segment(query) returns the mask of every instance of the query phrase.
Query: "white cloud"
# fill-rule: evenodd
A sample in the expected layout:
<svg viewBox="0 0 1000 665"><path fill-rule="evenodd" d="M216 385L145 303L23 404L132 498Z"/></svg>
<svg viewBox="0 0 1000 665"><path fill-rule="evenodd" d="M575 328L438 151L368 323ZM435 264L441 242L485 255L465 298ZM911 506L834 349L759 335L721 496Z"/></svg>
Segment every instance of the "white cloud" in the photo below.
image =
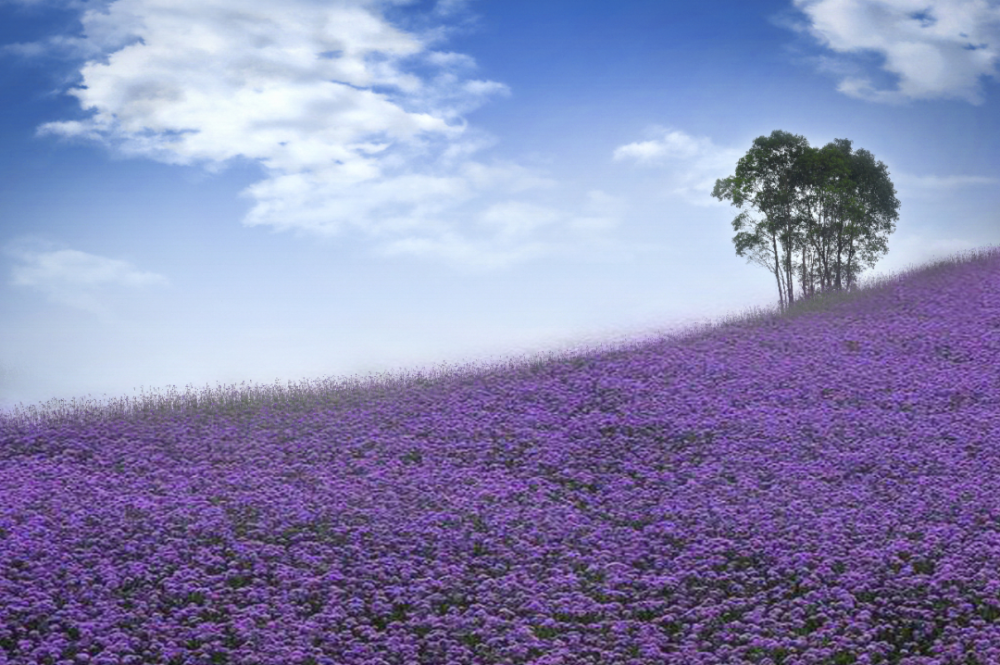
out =
<svg viewBox="0 0 1000 665"><path fill-rule="evenodd" d="M468 55L452 52L430 52L427 57L427 61L436 66L469 69L475 68L475 60Z"/></svg>
<svg viewBox="0 0 1000 665"><path fill-rule="evenodd" d="M468 55L429 49L444 33L438 26L410 33L389 24L373 0L343 0L319 3L309 0L116 0L104 10L83 13L84 36L73 42L76 50L90 59L81 68L82 83L70 91L90 117L48 123L39 128L40 134L99 141L129 156L218 170L237 157L259 162L267 176L242 192L254 203L244 223L332 236L348 227L363 232L396 252L426 253L427 241L446 248L448 256L464 256L458 237L481 232L474 216L456 209L476 203L483 211L500 204L521 206L524 211L536 204L511 198L556 185L545 175L513 163L472 161L471 155L496 143L487 133L469 128L462 115L509 91L503 83L465 77L477 65ZM511 226L499 225L494 243L506 257L531 255L537 248L528 232L515 234L530 252L507 249ZM440 16L462 10L464 2L438 2L434 14Z"/></svg>
<svg viewBox="0 0 1000 665"><path fill-rule="evenodd" d="M665 192L680 197L692 205L708 206L719 203L710 196L716 180L731 175L740 159L745 153L745 149L726 148L715 145L710 138L691 136L682 131L657 128L650 131L662 135L658 138L627 144L616 148L613 153L613 161L632 161L642 166L658 168L665 173Z"/></svg>
<svg viewBox="0 0 1000 665"><path fill-rule="evenodd" d="M649 141L627 144L616 149L614 153L614 159L634 158L641 163L649 163L673 158L688 159L695 157L708 151L711 142L707 139L698 140L680 131L669 131L662 138Z"/></svg>
<svg viewBox="0 0 1000 665"><path fill-rule="evenodd" d="M880 89L868 76L842 75L838 91L850 96L875 102L898 103L913 99L956 98L975 104L982 103L980 80L983 76L997 76L996 64L1000 54L1000 6L986 0L793 0L809 21L808 32L821 43L835 52L846 54L872 52L880 54L884 59L883 70L899 78L896 89ZM836 69L828 65L823 68L829 71Z"/></svg>
<svg viewBox="0 0 1000 665"><path fill-rule="evenodd" d="M108 258L70 249L55 249L49 244L27 239L8 243L3 252L16 261L11 273L11 285L37 289L55 301L85 310L102 313L107 311L97 297L96 292L111 287L141 288L151 286L161 286L169 284L167 277L154 273L140 271L126 261Z"/></svg>

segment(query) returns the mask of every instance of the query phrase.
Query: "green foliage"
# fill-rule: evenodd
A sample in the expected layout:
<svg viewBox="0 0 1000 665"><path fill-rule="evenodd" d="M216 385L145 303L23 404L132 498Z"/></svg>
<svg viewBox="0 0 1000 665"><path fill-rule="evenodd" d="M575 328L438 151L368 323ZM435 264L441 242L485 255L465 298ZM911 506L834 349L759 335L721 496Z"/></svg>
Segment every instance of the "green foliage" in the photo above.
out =
<svg viewBox="0 0 1000 665"><path fill-rule="evenodd" d="M850 139L836 139L821 149L811 147L804 137L777 130L769 136L758 137L746 155L739 160L734 175L717 181L711 195L721 201L728 201L741 210L733 222L735 252L767 268L775 275L782 310L794 303L794 275L800 276L801 293L811 296L817 291L841 291L854 285L863 266L873 267L879 256L887 252L887 235L895 230L893 222L898 219L899 202L885 165L864 149L854 151ZM795 262L796 252L801 256L801 262Z"/></svg>

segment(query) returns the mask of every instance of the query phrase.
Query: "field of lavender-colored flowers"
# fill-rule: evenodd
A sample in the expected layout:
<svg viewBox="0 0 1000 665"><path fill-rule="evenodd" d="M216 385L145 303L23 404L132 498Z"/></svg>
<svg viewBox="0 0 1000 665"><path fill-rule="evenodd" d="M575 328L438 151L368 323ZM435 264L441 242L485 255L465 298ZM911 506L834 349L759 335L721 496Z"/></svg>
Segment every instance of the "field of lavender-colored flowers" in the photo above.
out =
<svg viewBox="0 0 1000 665"><path fill-rule="evenodd" d="M1000 248L926 266L846 294L820 296L785 313L772 312L617 348L441 373L287 388L231 388L93 406L90 402L0 415L0 664L116 664L363 665L496 663L545 665L734 664L996 664L1000 655Z"/></svg>

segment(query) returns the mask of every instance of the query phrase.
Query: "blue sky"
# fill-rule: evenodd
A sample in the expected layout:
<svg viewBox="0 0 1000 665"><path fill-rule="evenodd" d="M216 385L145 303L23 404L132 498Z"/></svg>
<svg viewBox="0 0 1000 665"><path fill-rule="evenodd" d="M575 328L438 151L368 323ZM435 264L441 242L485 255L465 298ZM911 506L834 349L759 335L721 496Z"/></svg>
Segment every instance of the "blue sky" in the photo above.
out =
<svg viewBox="0 0 1000 665"><path fill-rule="evenodd" d="M846 137L887 165L902 206L887 254L865 277L896 272L944 256L1000 243L1000 3L989 0L787 0L710 2L514 0L0 0L0 408L58 398L118 398L154 388L285 382L497 360L668 330L778 304L773 274L735 254L730 223L738 210L709 196L715 180L730 175L755 138L778 129L805 136L814 147Z"/></svg>

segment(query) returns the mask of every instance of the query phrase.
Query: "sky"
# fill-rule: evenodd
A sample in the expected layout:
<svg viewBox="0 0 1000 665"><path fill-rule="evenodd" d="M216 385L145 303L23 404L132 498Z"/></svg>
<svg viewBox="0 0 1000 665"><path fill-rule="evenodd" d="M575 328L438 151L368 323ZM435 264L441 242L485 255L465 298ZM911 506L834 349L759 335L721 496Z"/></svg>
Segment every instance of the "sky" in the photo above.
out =
<svg viewBox="0 0 1000 665"><path fill-rule="evenodd" d="M614 0L0 0L0 409L24 408L54 399L103 400L241 384L280 384L493 362L637 338L778 305L774 275L734 253L732 221L739 210L710 196L715 180L731 175L756 138L780 130L803 136L816 148L845 137L887 166L901 204L888 252L861 279L898 272L957 253L1000 244L1000 3L995 0Z"/></svg>

